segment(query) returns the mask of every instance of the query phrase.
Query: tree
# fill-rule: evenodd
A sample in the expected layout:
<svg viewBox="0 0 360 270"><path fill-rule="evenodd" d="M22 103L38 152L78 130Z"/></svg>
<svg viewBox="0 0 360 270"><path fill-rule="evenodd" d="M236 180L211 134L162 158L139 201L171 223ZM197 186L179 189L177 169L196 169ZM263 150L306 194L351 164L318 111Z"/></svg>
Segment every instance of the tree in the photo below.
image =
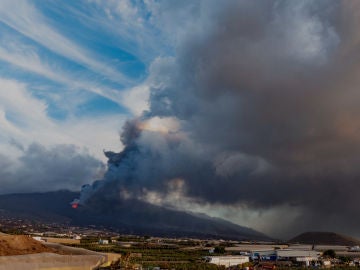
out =
<svg viewBox="0 0 360 270"><path fill-rule="evenodd" d="M225 248L222 246L216 246L214 249L214 253L218 253L221 254L225 253Z"/></svg>
<svg viewBox="0 0 360 270"><path fill-rule="evenodd" d="M346 256L340 256L339 259L344 263L349 263L351 260L351 258Z"/></svg>
<svg viewBox="0 0 360 270"><path fill-rule="evenodd" d="M333 258L337 257L336 256L336 254L334 250L330 249L328 250L327 250L323 252L323 256Z"/></svg>

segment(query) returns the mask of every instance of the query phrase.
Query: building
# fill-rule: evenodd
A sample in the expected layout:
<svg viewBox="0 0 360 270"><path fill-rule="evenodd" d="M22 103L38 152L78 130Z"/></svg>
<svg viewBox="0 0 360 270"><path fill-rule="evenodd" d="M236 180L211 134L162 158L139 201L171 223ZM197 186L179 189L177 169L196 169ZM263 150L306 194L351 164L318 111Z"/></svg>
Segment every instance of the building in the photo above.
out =
<svg viewBox="0 0 360 270"><path fill-rule="evenodd" d="M360 251L360 247L358 246L354 246L350 247L349 251L354 252L359 252Z"/></svg>
<svg viewBox="0 0 360 270"><path fill-rule="evenodd" d="M277 255L275 250L273 249L262 249L260 250L253 250L251 254L251 256L252 260L259 261L274 261L277 259Z"/></svg>
<svg viewBox="0 0 360 270"><path fill-rule="evenodd" d="M100 239L99 242L99 244L104 245L108 245L109 244L109 240L104 239Z"/></svg>
<svg viewBox="0 0 360 270"><path fill-rule="evenodd" d="M308 249L300 250L302 249L278 249L276 250L270 249L266 250L254 250L251 254L251 258L253 261L266 262L273 262L279 265L288 265L292 264L309 266L311 264L316 264L319 262L319 258L321 254L321 252Z"/></svg>
<svg viewBox="0 0 360 270"><path fill-rule="evenodd" d="M276 250L276 252L277 260L290 261L294 262L295 263L307 266L310 266L311 263L317 263L319 260L321 253L317 251L313 250L299 250L287 249L283 249L281 250Z"/></svg>
<svg viewBox="0 0 360 270"><path fill-rule="evenodd" d="M236 265L240 265L249 262L249 257L247 256L209 256L211 257L207 257L207 261L210 263L218 265L222 265L226 267L234 266Z"/></svg>

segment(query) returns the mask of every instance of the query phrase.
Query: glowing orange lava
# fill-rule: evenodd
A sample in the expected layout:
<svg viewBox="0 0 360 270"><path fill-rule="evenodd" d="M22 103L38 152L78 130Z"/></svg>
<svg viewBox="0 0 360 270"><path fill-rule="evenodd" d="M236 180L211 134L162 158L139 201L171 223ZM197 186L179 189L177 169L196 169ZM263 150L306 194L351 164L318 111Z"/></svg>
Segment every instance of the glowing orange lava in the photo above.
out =
<svg viewBox="0 0 360 270"><path fill-rule="evenodd" d="M73 210L74 209L78 208L78 203L73 203L72 206Z"/></svg>

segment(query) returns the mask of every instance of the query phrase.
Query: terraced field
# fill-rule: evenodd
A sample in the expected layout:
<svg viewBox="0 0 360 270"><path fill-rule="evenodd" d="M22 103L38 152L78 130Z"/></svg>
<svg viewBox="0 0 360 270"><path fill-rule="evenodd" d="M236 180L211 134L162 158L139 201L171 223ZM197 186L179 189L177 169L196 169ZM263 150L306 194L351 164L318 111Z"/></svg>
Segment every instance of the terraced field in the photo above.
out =
<svg viewBox="0 0 360 270"><path fill-rule="evenodd" d="M122 254L124 263L132 264L133 265L140 264L145 268L158 266L169 269L173 268L178 269L220 269L218 266L206 263L203 259L204 256L208 256L209 254L207 250L197 249L186 249L179 247L162 247L145 245L143 246L123 247L115 245L82 244L80 245L71 245L104 253L107 252L113 252Z"/></svg>

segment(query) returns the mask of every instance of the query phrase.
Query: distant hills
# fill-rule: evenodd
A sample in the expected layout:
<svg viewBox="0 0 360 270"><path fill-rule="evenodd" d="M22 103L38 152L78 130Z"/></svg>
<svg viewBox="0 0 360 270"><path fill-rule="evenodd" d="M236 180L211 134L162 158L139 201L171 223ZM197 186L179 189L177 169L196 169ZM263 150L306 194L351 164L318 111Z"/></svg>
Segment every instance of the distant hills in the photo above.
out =
<svg viewBox="0 0 360 270"><path fill-rule="evenodd" d="M0 214L11 217L24 218L46 222L51 222L66 223L70 225L86 226L90 225L101 226L113 229L121 233L161 236L178 237L219 238L225 239L267 241L271 239L267 236L249 228L240 226L224 220L203 215L198 215L191 213L174 210L154 205L138 200L120 200L109 203L103 203L97 198L89 202L88 206L83 206L76 209L71 208L70 202L75 198L79 197L79 193L67 191L56 191L58 192L36 193L22 194L0 195Z"/></svg>
<svg viewBox="0 0 360 270"><path fill-rule="evenodd" d="M347 236L346 236L332 232L305 232L288 241L290 243L310 244L313 245L334 245L349 246L353 246L360 245L360 240Z"/></svg>

